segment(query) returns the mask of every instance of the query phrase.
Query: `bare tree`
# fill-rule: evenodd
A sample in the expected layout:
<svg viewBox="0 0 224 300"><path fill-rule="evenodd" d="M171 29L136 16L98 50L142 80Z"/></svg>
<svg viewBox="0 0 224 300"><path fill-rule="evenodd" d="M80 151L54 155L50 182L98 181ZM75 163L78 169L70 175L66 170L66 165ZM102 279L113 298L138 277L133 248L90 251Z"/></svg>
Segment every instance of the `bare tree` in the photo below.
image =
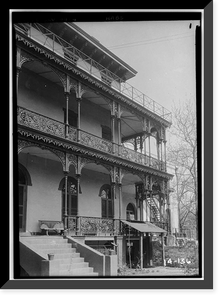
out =
<svg viewBox="0 0 224 300"><path fill-rule="evenodd" d="M187 227L192 229L194 227L196 230L196 238L198 235L198 186L197 153L197 135L196 108L191 101L189 101L178 107L174 107L173 112L173 124L170 133L170 145L168 148L168 159L172 164L176 166L175 173L174 187L177 201L178 201L179 217L179 223L180 229Z"/></svg>

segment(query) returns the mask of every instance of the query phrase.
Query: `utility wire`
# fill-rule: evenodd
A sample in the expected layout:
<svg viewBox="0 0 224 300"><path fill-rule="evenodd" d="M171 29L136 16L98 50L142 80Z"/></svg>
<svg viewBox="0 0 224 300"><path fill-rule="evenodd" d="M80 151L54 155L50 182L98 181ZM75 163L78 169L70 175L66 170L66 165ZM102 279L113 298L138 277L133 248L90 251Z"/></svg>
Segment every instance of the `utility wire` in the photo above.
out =
<svg viewBox="0 0 224 300"><path fill-rule="evenodd" d="M189 37L193 37L193 35L191 34L189 35L187 31L186 33L178 34L174 35L166 36L159 38L145 40L134 42L130 42L130 43L115 45L107 48L112 49L119 49L131 47L137 46L154 43L160 42L173 40L185 38Z"/></svg>

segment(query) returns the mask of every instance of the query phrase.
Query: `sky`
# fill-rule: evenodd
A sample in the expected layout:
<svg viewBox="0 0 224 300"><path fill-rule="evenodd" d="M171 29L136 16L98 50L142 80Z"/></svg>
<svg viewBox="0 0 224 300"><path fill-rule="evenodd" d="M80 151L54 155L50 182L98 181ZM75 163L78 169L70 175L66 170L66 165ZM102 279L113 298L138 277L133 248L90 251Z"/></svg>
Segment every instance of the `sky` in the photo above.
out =
<svg viewBox="0 0 224 300"><path fill-rule="evenodd" d="M74 23L96 39L102 44L137 71L136 76L127 82L169 110L172 110L173 105L177 106L181 103L190 99L195 101L195 27L200 21L136 21L132 22L80 22ZM193 25L189 28L190 23Z"/></svg>

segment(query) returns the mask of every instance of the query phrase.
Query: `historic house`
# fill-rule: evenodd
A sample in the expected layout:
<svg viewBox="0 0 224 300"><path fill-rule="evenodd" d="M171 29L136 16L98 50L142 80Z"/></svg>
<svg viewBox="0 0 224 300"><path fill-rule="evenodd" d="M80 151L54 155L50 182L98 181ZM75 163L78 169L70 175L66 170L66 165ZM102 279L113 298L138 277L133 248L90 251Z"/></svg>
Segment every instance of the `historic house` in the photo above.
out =
<svg viewBox="0 0 224 300"><path fill-rule="evenodd" d="M138 73L134 69L73 23L24 23L14 24L16 53L16 64L18 160L18 194L15 198L18 214L17 222L20 239L20 269L28 276L92 276L116 276L117 268L124 264L146 266L152 265L152 253L151 244L153 236L157 235L164 243L164 237L169 235L172 215L169 199L169 181L173 176L167 172L166 161L166 129L171 126L171 113L159 104L129 84L128 80ZM53 254L54 260L46 255Z"/></svg>

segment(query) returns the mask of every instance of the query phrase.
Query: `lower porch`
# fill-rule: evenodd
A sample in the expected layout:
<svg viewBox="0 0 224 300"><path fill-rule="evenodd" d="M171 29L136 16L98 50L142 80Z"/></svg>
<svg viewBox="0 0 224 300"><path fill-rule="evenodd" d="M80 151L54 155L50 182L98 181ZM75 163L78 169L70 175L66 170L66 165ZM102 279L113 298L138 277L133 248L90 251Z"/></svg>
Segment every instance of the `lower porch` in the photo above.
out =
<svg viewBox="0 0 224 300"><path fill-rule="evenodd" d="M17 219L20 235L54 235L59 234L73 237L103 253L113 253L113 251L118 254L118 262L120 266L127 263L130 251L133 257L140 257L142 263L144 252L151 253L150 247L145 246L153 237L154 231L131 230L124 221L143 222L155 221L157 226L167 230L168 224L166 219L159 218L159 213L165 211L165 207L158 207L160 200L154 199L153 209L148 206L151 195L145 196L141 187L142 181L142 174L138 174L96 161L70 153L63 153L58 150L24 140L20 145L18 172L18 199L15 199L15 207L18 211ZM150 213L155 218L149 218ZM142 202L147 202L145 207Z"/></svg>
<svg viewBox="0 0 224 300"><path fill-rule="evenodd" d="M153 266L153 242L158 241L161 245L162 249L161 258L162 265L164 259L163 257L165 236L167 232L161 228L149 222L100 218L94 217L74 216L70 216L65 220L65 224L64 228L60 221L44 220L39 220L40 231L31 233L28 234L30 236L55 237L61 235L65 237L71 237L83 244L84 244L105 255L117 255L118 269L124 266L131 268L145 268ZM25 234L21 234L21 236L28 236ZM60 228L56 225L60 223Z"/></svg>

